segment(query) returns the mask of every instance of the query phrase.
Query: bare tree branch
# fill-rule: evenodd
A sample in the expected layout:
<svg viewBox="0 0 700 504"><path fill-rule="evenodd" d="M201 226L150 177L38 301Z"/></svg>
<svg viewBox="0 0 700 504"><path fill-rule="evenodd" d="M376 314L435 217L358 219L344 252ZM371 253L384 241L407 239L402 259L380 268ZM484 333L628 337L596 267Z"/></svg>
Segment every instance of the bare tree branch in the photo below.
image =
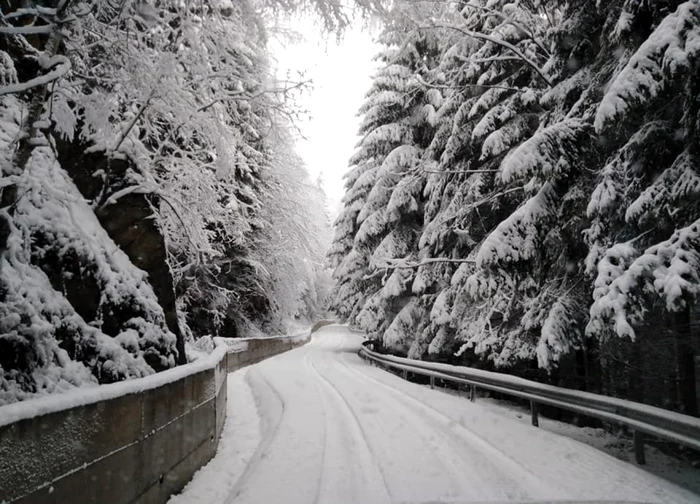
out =
<svg viewBox="0 0 700 504"><path fill-rule="evenodd" d="M461 259L439 258L428 258L414 263L406 262L402 262L402 260L397 260L393 261L388 259L386 264L375 264L374 266L378 269L386 270L387 269L415 269L426 265L440 263L463 264L463 263L474 264L477 262L472 259Z"/></svg>

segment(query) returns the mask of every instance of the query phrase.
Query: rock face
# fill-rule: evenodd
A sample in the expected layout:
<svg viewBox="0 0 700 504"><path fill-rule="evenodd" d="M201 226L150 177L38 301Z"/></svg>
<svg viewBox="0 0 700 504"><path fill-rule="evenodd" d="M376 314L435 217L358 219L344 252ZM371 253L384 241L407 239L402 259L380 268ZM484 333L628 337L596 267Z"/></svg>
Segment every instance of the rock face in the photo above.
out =
<svg viewBox="0 0 700 504"><path fill-rule="evenodd" d="M111 238L67 172L58 162L52 149L46 145L34 149L21 178L17 178L17 199L7 223L7 238L0 264L0 404L90 384L107 383L140 377L175 366L178 356L176 336L168 329L165 314L145 272L135 267L127 255ZM11 138L17 133L19 121L13 120L8 110L21 111L8 99L0 109L0 139Z"/></svg>
<svg viewBox="0 0 700 504"><path fill-rule="evenodd" d="M134 265L148 274L148 280L162 306L168 328L177 338L178 364L186 363L184 338L178 322L175 293L172 277L168 263L165 242L156 222L153 209L158 203L155 195L131 193L119 198L111 204L107 198L115 192L129 186L129 176L133 168L128 160L108 160L104 153L86 152L86 145L57 138L56 149L58 161L68 173L84 197L89 201L97 202L96 214L100 223L114 242L124 251ZM75 305L91 304L89 288L74 293ZM104 330L108 334L113 333L120 321L114 318L110 324L106 319Z"/></svg>

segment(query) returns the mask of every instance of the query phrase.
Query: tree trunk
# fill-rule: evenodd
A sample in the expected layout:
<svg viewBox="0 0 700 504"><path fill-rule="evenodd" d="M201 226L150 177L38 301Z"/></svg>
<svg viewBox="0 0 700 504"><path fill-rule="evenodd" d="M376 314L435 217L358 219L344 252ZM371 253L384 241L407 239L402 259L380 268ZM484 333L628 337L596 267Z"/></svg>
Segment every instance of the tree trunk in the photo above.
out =
<svg viewBox="0 0 700 504"><path fill-rule="evenodd" d="M696 382L695 361L695 349L692 341L691 320L691 310L687 308L675 314L674 315L674 334L676 342L676 350L678 381L678 389L680 405L684 413L693 416L698 416L698 408Z"/></svg>
<svg viewBox="0 0 700 504"><path fill-rule="evenodd" d="M12 162L4 171L3 176L18 176L23 173L35 146L34 140L41 134L40 128L35 127L43 112L50 83L32 88L32 96L28 108L26 122L22 126L22 134L18 143L18 147L14 154ZM11 229L11 220L18 195L17 184L11 184L3 189L0 198L0 209L5 210L6 214L0 214L0 255L5 253ZM71 0L66 0L61 10L56 16L56 26L53 30L44 48L44 53L49 59L57 54L63 38L61 32L59 19L69 6Z"/></svg>
<svg viewBox="0 0 700 504"><path fill-rule="evenodd" d="M628 381L628 399L638 402L645 403L645 381L642 369L643 369L643 360L641 343L638 339L631 344L629 360Z"/></svg>

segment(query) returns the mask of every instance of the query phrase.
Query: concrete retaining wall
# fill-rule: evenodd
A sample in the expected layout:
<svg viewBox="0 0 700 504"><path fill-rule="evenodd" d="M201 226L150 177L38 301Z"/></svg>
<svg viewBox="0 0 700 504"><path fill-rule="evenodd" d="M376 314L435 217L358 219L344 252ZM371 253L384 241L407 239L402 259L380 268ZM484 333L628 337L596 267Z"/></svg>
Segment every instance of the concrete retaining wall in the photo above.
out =
<svg viewBox="0 0 700 504"><path fill-rule="evenodd" d="M287 351L303 344L309 340L301 340L289 338L268 338L264 339L251 339L247 340L248 347L247 350L228 354L228 372L232 372L245 366L253 364L271 356Z"/></svg>
<svg viewBox="0 0 700 504"><path fill-rule="evenodd" d="M198 362L143 379L89 389L82 397L80 391L8 406L0 409L0 503L27 503L116 504L127 503L160 504L182 489L196 471L214 456L226 415L227 373L306 343L309 337L248 340L248 349L233 353L226 350L222 342L207 363ZM7 421L15 412L31 411L13 422Z"/></svg>

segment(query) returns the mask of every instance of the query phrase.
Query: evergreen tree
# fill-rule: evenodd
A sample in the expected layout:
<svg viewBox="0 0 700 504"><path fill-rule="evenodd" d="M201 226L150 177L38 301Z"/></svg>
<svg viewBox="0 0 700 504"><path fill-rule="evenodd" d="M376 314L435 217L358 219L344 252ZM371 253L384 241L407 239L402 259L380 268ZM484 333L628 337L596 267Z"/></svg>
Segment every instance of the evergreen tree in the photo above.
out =
<svg viewBox="0 0 700 504"><path fill-rule="evenodd" d="M431 106L429 136L417 145L415 170L393 170L391 179L378 188L382 165L374 164L361 198L349 191L353 214L343 213L343 246L336 250L352 267L352 278L370 282L380 270L386 282L372 290L352 287L341 314L354 314L361 305L365 328L395 351L417 357L446 355L523 371L532 364L550 373L549 379L596 390L598 379L609 393L659 402L668 394L678 397L677 407L695 413L694 357L690 326L697 315L698 139L698 34L700 24L698 1L641 2L637 0L597 2L594 8L583 0L540 1L472 0L453 4L436 15L415 17L402 36L407 46L418 33L440 32L433 65L411 70L410 82L417 82ZM652 348L661 349L677 371L678 387L672 382L653 384ZM410 218L418 241L396 241L401 225L387 234L383 223L391 207L393 219ZM422 188L416 204L397 209L391 202L398 187ZM350 279L347 268L335 270L341 287ZM414 134L427 130L416 120L410 126ZM376 270L378 250L387 260ZM647 399L643 390L652 390L655 398ZM369 252L356 247L369 243Z"/></svg>
<svg viewBox="0 0 700 504"><path fill-rule="evenodd" d="M410 288L413 274L410 269L397 269L383 274L394 261L412 257L419 232L424 178L420 168L421 154L431 140L435 105L439 107L440 93L426 92L414 75L430 70L437 52L435 33L415 33L406 39L403 24L398 22L383 34L382 41L388 48L379 58L385 64L379 71L361 111L364 115L360 130L363 137L353 158L344 209L336 223L337 232L331 254L339 287L333 302L336 311L354 321L373 335L383 334L387 344L408 349L410 342L400 328L402 318L413 317Z"/></svg>

